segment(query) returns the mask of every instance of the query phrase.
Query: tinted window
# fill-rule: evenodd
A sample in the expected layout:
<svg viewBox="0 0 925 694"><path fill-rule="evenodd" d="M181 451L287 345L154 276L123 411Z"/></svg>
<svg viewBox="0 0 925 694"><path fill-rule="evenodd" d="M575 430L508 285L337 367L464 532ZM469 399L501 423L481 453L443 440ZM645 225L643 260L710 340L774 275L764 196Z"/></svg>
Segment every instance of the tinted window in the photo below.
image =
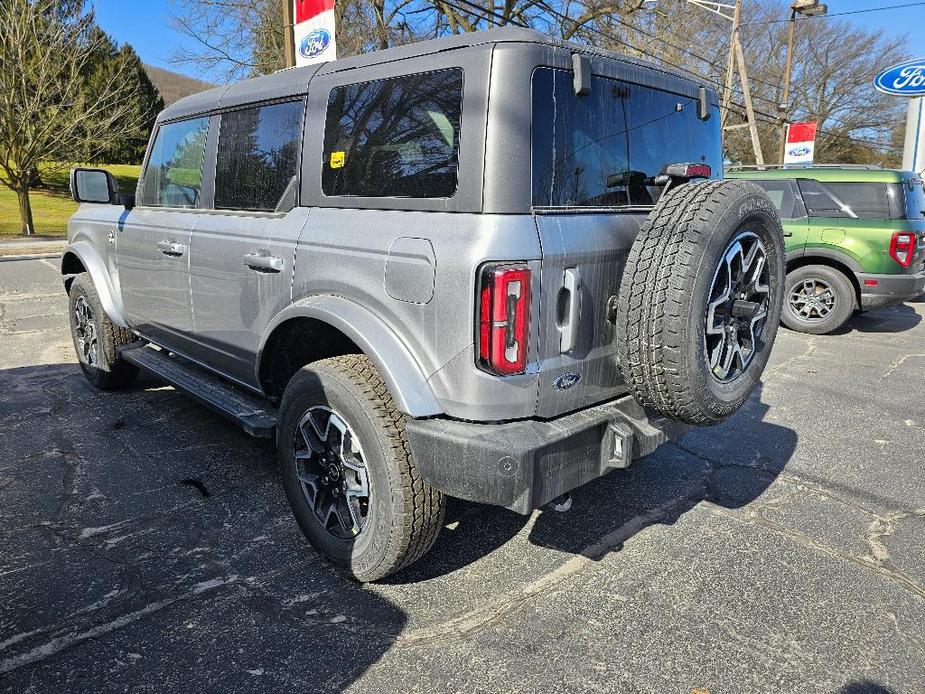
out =
<svg viewBox="0 0 925 694"><path fill-rule="evenodd" d="M209 125L209 117L166 124L160 127L151 151L142 186L142 204L152 206L194 208L199 206L201 185L203 153Z"/></svg>
<svg viewBox="0 0 925 694"><path fill-rule="evenodd" d="M698 99L631 84L626 102L630 170L633 175L650 178L660 174L664 166L671 163L707 163L718 176L722 171L722 150L718 108L713 108L711 118L705 121L698 119ZM654 204L663 188L647 187L648 196L639 195L632 204L647 204L647 196Z"/></svg>
<svg viewBox="0 0 925 694"><path fill-rule="evenodd" d="M629 168L624 106L619 84L602 78L592 78L592 94L579 98L573 94L572 74L565 71L542 68L535 70L532 83L532 155L533 201L536 206L594 206L627 205L630 201L629 185L623 185L622 176Z"/></svg>
<svg viewBox="0 0 925 694"><path fill-rule="evenodd" d="M813 180L801 180L799 185L810 216L815 217L875 219L901 219L905 217L905 202L902 184L884 183L845 183L821 182Z"/></svg>
<svg viewBox="0 0 925 694"><path fill-rule="evenodd" d="M284 193L295 177L297 170L303 103L299 101L264 106L229 112L222 114L216 166L215 197L215 209L227 209L271 211L276 209Z"/></svg>
<svg viewBox="0 0 925 694"><path fill-rule="evenodd" d="M925 218L925 185L920 179L914 179L907 183L906 196L906 215L908 219L921 219Z"/></svg>
<svg viewBox="0 0 925 694"><path fill-rule="evenodd" d="M537 206L597 206L652 205L662 190L647 184L669 163L702 162L709 164L717 172L721 170L721 148L717 120L701 121L697 116L697 100L649 88L600 77L592 77L592 93L583 97L574 96L571 72L541 67L534 72L532 87L532 133L533 202Z"/></svg>
<svg viewBox="0 0 925 694"><path fill-rule="evenodd" d="M383 197L443 198L452 196L456 191L463 74L458 68L334 88L329 95L326 123L322 182L324 194Z"/></svg>
<svg viewBox="0 0 925 694"><path fill-rule="evenodd" d="M782 220L795 219L808 216L803 205L795 182L790 180L756 180L752 182L763 188L777 209Z"/></svg>

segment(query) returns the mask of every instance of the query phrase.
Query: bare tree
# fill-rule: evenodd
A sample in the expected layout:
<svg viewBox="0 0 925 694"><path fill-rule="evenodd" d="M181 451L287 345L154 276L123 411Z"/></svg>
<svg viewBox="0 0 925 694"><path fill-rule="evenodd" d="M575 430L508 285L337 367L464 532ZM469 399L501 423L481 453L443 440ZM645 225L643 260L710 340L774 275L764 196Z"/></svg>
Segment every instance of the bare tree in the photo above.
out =
<svg viewBox="0 0 925 694"><path fill-rule="evenodd" d="M0 4L0 168L4 175L0 180L18 195L22 234L32 234L34 229L28 186L40 164L63 168L78 157L91 158L118 129L138 127L129 121L139 117L136 109L126 102L125 74L116 70L109 86L101 86L90 100L84 87L87 72L105 34L93 31L93 14L84 8L82 0L3 0Z"/></svg>
<svg viewBox="0 0 925 694"><path fill-rule="evenodd" d="M512 24L532 27L564 39L593 45L651 60L719 89L724 81L731 23L682 0L385 0L335 0L339 57L447 34L465 32ZM816 148L819 161L895 161L898 155L891 143L892 126L901 116L902 101L875 92L871 84L874 68L906 56L906 40L890 41L882 34L837 18L801 20L798 25L790 103L783 113L779 111L787 36L788 3L783 0L744 0L742 38L766 161L776 161L781 120L817 119L821 128ZM271 71L281 66L282 0L175 0L180 26L199 40L201 50L189 57L202 67L223 69L227 78ZM727 155L734 161L751 162L751 143L746 130L729 130L726 139ZM743 96L739 87L733 95L731 125L744 122ZM277 35L279 45L262 42L260 36Z"/></svg>

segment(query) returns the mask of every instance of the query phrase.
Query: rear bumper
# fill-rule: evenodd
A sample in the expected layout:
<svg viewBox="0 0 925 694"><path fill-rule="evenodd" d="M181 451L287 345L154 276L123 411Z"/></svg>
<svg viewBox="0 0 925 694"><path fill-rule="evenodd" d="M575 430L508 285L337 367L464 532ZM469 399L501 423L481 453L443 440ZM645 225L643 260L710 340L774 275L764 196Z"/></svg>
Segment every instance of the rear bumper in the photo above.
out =
<svg viewBox="0 0 925 694"><path fill-rule="evenodd" d="M878 274L856 273L861 287L861 309L866 310L871 310L897 304L925 293L925 269L915 274L900 275L896 274ZM877 286L865 286L865 280L877 281Z"/></svg>
<svg viewBox="0 0 925 694"><path fill-rule="evenodd" d="M614 469L628 467L634 459L649 454L664 442L681 437L693 427L672 420L649 415L630 396L547 421L530 420L496 424L476 423L445 419L410 420L405 429L417 467L423 479L436 488L453 497L502 506L525 515L558 496Z"/></svg>

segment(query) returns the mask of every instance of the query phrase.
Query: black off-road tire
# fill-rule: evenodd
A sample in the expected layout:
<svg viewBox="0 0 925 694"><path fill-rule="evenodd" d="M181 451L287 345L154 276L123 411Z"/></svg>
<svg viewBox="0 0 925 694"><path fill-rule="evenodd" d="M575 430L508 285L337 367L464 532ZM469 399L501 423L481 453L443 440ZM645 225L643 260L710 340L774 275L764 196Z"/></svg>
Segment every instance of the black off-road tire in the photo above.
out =
<svg viewBox="0 0 925 694"><path fill-rule="evenodd" d="M80 366L88 381L96 388L107 391L125 388L131 385L137 377L137 368L127 362L118 355L118 348L135 341L137 337L131 330L113 324L105 312L91 278L85 272L76 276L69 287L69 320L72 337ZM97 342L96 358L95 363L87 357L86 351L79 346L77 306L89 308Z"/></svg>
<svg viewBox="0 0 925 694"><path fill-rule="evenodd" d="M415 465L405 433L406 416L399 412L377 369L365 355L349 355L320 360L302 368L287 385L281 403L278 436L279 458L285 491L297 521L308 540L327 559L344 568L358 581L367 582L379 580L417 561L433 546L443 525L445 512L444 495L422 480ZM361 444L370 485L370 497L366 522L359 534L351 539L342 539L329 532L313 512L299 477L295 454L299 423L310 408L323 406L337 413L348 425Z"/></svg>
<svg viewBox="0 0 925 694"><path fill-rule="evenodd" d="M835 331L851 318L856 308L856 292L851 280L838 270L824 265L807 265L795 269L787 275L785 283L785 296L781 319L784 325L791 330L812 334L825 334ZM822 282L833 291L835 304L826 316L807 319L797 313L791 301L792 297L806 281Z"/></svg>
<svg viewBox="0 0 925 694"><path fill-rule="evenodd" d="M630 252L619 290L616 327L619 366L624 379L635 399L644 407L671 418L694 425L713 425L727 418L741 406L757 384L767 363L777 331L783 296L785 259L782 229L777 211L765 193L753 184L742 181L718 181L699 184L685 184L663 195L645 222ZM749 364L733 380L721 381L715 377L707 358L706 314L714 279L728 247L745 232L751 232L761 240L767 256L768 284L767 314Z"/></svg>

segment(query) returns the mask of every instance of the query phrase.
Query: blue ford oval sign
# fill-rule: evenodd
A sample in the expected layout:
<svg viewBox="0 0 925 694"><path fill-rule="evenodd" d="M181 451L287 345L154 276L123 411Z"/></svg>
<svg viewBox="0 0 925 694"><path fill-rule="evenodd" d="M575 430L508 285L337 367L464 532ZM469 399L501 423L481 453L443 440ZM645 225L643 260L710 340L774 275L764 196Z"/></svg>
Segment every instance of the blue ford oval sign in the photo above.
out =
<svg viewBox="0 0 925 694"><path fill-rule="evenodd" d="M328 47L331 41L331 36L330 31L320 28L312 31L302 39L299 48L300 54L306 58L314 58L322 54Z"/></svg>
<svg viewBox="0 0 925 694"><path fill-rule="evenodd" d="M877 90L889 94L903 96L925 96L925 58L921 58L904 62L885 69L876 76L874 82Z"/></svg>

